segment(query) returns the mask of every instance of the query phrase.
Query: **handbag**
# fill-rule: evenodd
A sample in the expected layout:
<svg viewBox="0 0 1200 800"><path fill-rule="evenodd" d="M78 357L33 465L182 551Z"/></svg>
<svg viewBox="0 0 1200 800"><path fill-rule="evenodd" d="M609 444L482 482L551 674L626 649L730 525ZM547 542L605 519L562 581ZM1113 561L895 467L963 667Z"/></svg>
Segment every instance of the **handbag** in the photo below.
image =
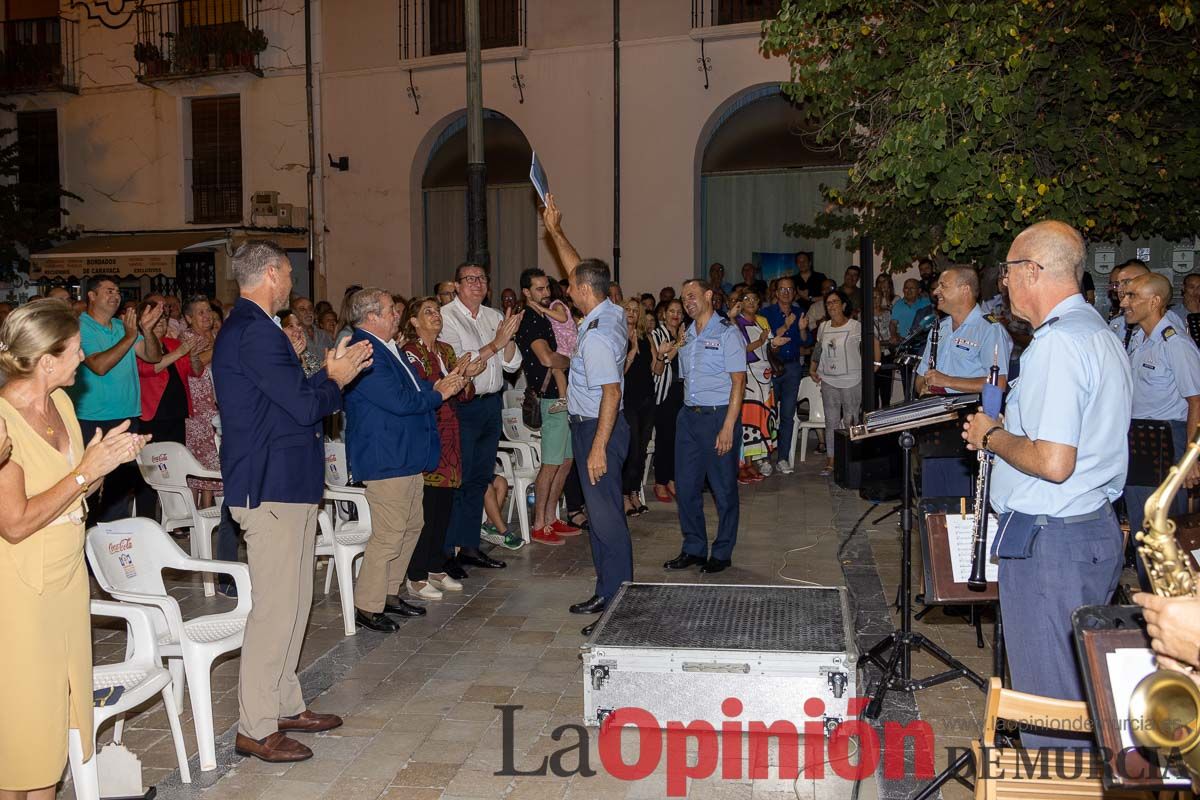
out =
<svg viewBox="0 0 1200 800"><path fill-rule="evenodd" d="M524 425L532 430L539 430L542 425L541 399L548 385L551 373L548 368L540 390L527 385L522 401L522 418Z"/></svg>

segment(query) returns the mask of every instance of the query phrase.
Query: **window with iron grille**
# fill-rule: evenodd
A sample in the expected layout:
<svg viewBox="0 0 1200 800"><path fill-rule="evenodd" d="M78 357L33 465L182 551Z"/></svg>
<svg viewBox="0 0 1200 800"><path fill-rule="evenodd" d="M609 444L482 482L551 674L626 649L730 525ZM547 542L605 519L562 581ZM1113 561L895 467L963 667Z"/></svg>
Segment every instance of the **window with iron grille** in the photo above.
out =
<svg viewBox="0 0 1200 800"><path fill-rule="evenodd" d="M694 27L705 27L763 21L777 17L782 4L780 0L693 0L692 17Z"/></svg>
<svg viewBox="0 0 1200 800"><path fill-rule="evenodd" d="M401 58L406 59L460 53L466 50L464 3L460 0L401 0ZM480 23L481 45L483 49L521 46L524 41L525 13L525 0L480 0Z"/></svg>
<svg viewBox="0 0 1200 800"><path fill-rule="evenodd" d="M191 100L192 140L192 223L219 223L240 222L242 218L242 163L240 121L240 96L198 98Z"/></svg>
<svg viewBox="0 0 1200 800"><path fill-rule="evenodd" d="M55 228L61 224L60 197L60 174L57 113L54 109L41 111L18 112L17 117L17 131L18 199L22 212L38 217L37 228Z"/></svg>

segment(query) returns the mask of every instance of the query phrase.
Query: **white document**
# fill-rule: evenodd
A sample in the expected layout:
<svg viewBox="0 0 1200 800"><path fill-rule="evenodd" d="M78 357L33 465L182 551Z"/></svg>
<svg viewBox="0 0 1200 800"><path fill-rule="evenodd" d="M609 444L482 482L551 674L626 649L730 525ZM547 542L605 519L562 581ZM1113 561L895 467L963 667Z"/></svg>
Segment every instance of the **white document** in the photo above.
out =
<svg viewBox="0 0 1200 800"><path fill-rule="evenodd" d="M947 536L952 566L953 583L966 583L970 577L973 558L974 528L974 514L963 515L947 512L946 517ZM993 514L988 514L987 547L988 561L985 571L986 581L995 583L998 579L998 563L990 556L992 546L998 527L997 517Z"/></svg>

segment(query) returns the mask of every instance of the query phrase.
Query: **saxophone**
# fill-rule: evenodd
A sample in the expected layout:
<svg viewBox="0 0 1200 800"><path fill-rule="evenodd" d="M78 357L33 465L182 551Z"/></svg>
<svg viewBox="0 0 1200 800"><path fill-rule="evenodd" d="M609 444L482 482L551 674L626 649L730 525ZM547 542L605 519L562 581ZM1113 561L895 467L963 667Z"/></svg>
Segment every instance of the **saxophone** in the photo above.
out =
<svg viewBox="0 0 1200 800"><path fill-rule="evenodd" d="M1195 784L1200 781L1200 690L1190 676L1171 670L1160 668L1140 681L1130 700L1131 735L1139 745L1179 754ZM1181 460L1169 470L1167 477L1145 503L1146 531L1137 533L1138 549L1154 593L1167 598L1196 595L1198 577L1175 539L1176 524L1167 517L1169 507L1188 474L1200 458L1200 431L1187 448Z"/></svg>

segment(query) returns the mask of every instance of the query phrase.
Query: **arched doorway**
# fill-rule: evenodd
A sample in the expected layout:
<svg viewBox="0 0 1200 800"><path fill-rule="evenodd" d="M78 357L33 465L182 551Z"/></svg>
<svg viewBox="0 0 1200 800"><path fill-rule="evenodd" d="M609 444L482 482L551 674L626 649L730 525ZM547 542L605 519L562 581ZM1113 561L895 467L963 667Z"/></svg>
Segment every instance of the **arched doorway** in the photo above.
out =
<svg viewBox="0 0 1200 800"><path fill-rule="evenodd" d="M537 264L538 213L535 193L528 178L532 152L530 144L518 126L501 113L484 110L484 140L488 185L487 194L488 238L491 261L490 268L493 302L497 302L500 290L506 287L517 288L520 271ZM432 292L437 282L453 278L454 269L465 259L467 243L466 201L467 167L466 112L452 119L434 142L423 171L422 181L424 290Z"/></svg>
<svg viewBox="0 0 1200 800"><path fill-rule="evenodd" d="M812 251L814 268L839 281L846 267L852 262L852 254L831 239L811 240L791 237L783 232L785 223L811 223L824 206L821 185L845 185L848 159L842 151L818 146L806 128L800 111L782 92L777 83L751 88L732 98L715 113L702 132L697 150L698 200L697 275L707 276L708 265L718 261L726 266L726 279L734 284L740 280L740 266L747 261L761 262L763 278L775 277L768 264L780 264L784 259L771 260L771 254L790 254L800 251Z"/></svg>

